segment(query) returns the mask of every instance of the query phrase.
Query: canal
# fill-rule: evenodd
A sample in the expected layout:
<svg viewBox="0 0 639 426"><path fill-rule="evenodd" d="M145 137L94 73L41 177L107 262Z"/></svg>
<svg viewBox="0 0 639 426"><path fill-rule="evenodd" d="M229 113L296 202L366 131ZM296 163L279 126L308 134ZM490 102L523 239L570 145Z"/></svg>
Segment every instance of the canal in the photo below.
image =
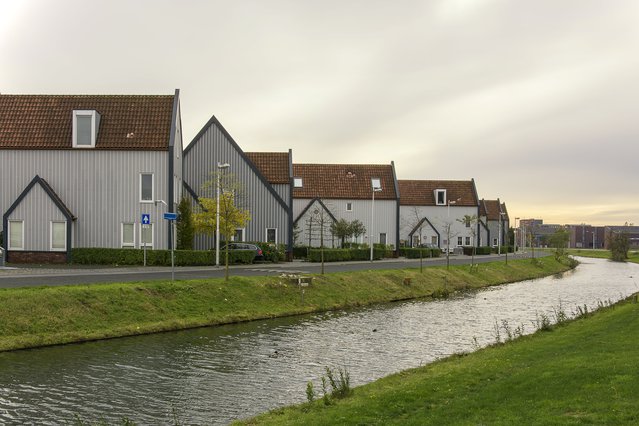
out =
<svg viewBox="0 0 639 426"><path fill-rule="evenodd" d="M123 416L141 424L172 424L175 414L182 424L225 424L235 419L248 417L276 407L304 401L306 383L312 379L317 387L326 366L344 368L349 371L352 385L360 385L401 370L422 365L442 357L494 343L496 338L495 327L507 323L510 328L523 327L525 334L535 331L533 323L543 314L552 318L560 307L569 314L585 304L591 309L602 303L613 302L638 291L639 265L613 263L605 260L580 258L582 264L575 270L561 275L470 292L444 300L403 302L359 309L95 342L5 353L0 353L0 424L58 424L73 421L75 416L91 421L102 420L116 424Z"/></svg>

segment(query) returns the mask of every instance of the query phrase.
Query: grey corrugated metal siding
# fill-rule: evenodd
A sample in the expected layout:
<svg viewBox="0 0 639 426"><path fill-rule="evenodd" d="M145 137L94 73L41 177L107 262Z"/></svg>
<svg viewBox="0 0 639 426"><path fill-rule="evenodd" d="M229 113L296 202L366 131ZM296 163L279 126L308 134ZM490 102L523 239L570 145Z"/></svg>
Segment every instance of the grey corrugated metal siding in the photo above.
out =
<svg viewBox="0 0 639 426"><path fill-rule="evenodd" d="M184 179L189 185L200 197L204 196L201 189L202 184L214 177L218 162L230 164L230 168L225 172L232 173L243 186L245 199L245 207L251 212L251 219L246 227L245 239L251 241L265 241L267 228L277 228L278 243L286 244L288 235L288 211L274 196L267 188L268 183L265 184L219 128L214 124L202 133L197 141L192 142L193 146L187 151L184 157ZM196 236L195 241L195 248L204 249L213 247L213 241L211 237ZM215 197L214 189L208 197ZM283 198L284 204L288 198Z"/></svg>

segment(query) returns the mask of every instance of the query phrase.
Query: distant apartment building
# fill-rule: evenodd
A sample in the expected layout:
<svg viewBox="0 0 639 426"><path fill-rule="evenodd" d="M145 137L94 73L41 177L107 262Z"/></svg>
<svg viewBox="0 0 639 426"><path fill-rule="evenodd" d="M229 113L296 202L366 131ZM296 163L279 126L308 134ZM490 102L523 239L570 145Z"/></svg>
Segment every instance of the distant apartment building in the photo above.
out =
<svg viewBox="0 0 639 426"><path fill-rule="evenodd" d="M629 241L629 245L631 249L635 249L639 248L639 226L626 225L624 226L608 226L604 227L604 248L609 250L608 241L609 237L614 234L621 233L625 233L628 237Z"/></svg>
<svg viewBox="0 0 639 426"><path fill-rule="evenodd" d="M565 225L570 234L569 247L572 248L596 248L600 249L605 247L605 227L602 226L598 227L585 224L580 224L576 225Z"/></svg>

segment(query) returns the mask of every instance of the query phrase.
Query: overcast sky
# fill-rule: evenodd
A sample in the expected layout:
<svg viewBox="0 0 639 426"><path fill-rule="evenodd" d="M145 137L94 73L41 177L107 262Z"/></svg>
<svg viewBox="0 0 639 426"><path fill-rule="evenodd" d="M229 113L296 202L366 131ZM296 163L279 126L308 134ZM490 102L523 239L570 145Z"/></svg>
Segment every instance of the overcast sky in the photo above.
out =
<svg viewBox="0 0 639 426"><path fill-rule="evenodd" d="M545 223L639 224L638 178L639 170L639 0L562 0L282 1L145 1L0 0L0 92L12 94L172 94L176 87L180 90L185 146L214 114L245 151L285 151L292 148L295 162L334 163L395 163L399 179L475 179L480 198L505 200L512 217L543 218Z"/></svg>

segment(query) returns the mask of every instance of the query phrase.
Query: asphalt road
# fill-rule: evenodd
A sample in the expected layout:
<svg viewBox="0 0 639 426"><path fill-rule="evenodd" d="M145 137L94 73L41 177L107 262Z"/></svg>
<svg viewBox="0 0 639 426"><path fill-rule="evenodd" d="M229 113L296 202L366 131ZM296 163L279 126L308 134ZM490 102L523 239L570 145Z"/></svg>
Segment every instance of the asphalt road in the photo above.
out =
<svg viewBox="0 0 639 426"><path fill-rule="evenodd" d="M171 279L172 272L170 267L135 267L105 268L95 267L91 268L81 267L46 268L24 266L15 269L7 268L0 268L0 288L70 285L121 282L133 282ZM230 274L237 276L254 276L277 275L284 273L301 273L308 274L321 272L321 264L307 262L296 261L276 264L268 263L234 266L230 267ZM325 273L365 270L396 269L418 268L421 261L400 258L382 260L371 262L345 262L325 263ZM206 267L175 267L175 280L216 278L224 276L224 268ZM450 255L450 265L470 264L471 256ZM505 256L491 255L489 256L475 256L475 263L482 263L500 260L505 261ZM446 257L423 260L424 267L446 265ZM509 254L508 259L531 257L530 253ZM535 256L544 256L548 253L536 252Z"/></svg>

